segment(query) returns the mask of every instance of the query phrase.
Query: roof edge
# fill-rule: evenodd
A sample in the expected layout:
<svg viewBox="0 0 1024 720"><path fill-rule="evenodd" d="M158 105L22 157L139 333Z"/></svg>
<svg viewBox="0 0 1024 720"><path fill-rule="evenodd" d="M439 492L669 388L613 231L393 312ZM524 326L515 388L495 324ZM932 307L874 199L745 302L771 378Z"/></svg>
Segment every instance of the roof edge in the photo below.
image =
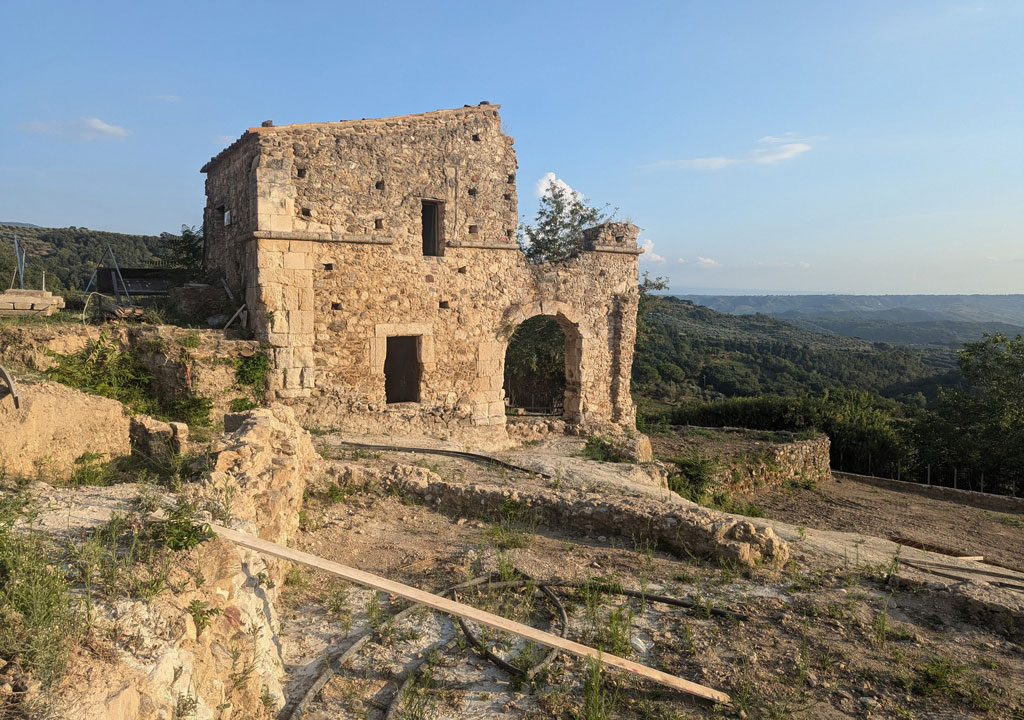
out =
<svg viewBox="0 0 1024 720"><path fill-rule="evenodd" d="M349 120L316 122L250 127L240 137L202 166L200 172L205 173L240 146L248 139L262 134L266 134L281 130L288 130L308 127L329 126L350 126L381 123L399 120L424 119L435 117L441 115L450 115L483 111L496 113L501 108L500 104L483 103L476 105L465 105L460 108L441 109L427 112L375 118L364 118L357 120Z"/></svg>

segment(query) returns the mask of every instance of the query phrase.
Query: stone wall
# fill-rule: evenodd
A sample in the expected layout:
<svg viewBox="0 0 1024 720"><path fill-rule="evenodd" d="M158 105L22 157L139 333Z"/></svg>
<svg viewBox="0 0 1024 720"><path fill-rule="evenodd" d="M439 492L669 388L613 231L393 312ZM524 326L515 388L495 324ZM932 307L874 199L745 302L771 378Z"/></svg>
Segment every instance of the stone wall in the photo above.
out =
<svg viewBox="0 0 1024 720"><path fill-rule="evenodd" d="M379 120L251 128L244 137L207 164L207 217L219 207L255 197L255 214L232 213L231 229L208 234L208 263L215 267L226 258L245 256L246 299L256 336L273 347L276 372L270 389L280 399L292 403L306 425L366 433L422 433L486 445L505 443L504 358L509 336L522 321L537 315L555 316L567 337L565 420L581 428L632 427L635 418L628 387L636 328L638 227L614 222L589 231L578 256L548 265L529 264L515 241L517 217L513 140L502 133L497 106L485 105ZM419 402L386 402L385 368L388 337L414 336L419 377ZM439 255L424 254L422 202L441 202Z"/></svg>
<svg viewBox="0 0 1024 720"><path fill-rule="evenodd" d="M262 351L259 341L229 338L222 330L196 330L167 326L96 326L68 324L56 326L45 325L20 327L0 325L0 361L19 377L21 368L43 372L57 364L54 353L64 355L76 353L103 336L124 349L136 348L140 362L156 379L153 391L161 397L174 397L189 392L211 399L213 403L212 416L215 421L229 410L231 400L237 397L252 397L254 390L238 387L233 361Z"/></svg>
<svg viewBox="0 0 1024 720"><path fill-rule="evenodd" d="M733 465L731 474L720 479L722 485L733 491L770 488L789 482L811 483L828 479L831 475L830 462L830 442L827 436L822 435L815 438L768 445L758 456L746 458L742 464Z"/></svg>
<svg viewBox="0 0 1024 720"><path fill-rule="evenodd" d="M424 467L396 464L389 471L377 472L358 465L335 463L334 471L340 482L353 485L376 485L384 490L415 498L444 512L493 519L511 502L517 504L525 515L553 528L571 528L575 532L618 536L634 543L646 541L684 557L700 556L745 566L766 565L783 566L789 556L789 546L769 527L702 507L680 498L667 502L659 499L564 489L558 490L522 487L515 489L490 484L449 482Z"/></svg>

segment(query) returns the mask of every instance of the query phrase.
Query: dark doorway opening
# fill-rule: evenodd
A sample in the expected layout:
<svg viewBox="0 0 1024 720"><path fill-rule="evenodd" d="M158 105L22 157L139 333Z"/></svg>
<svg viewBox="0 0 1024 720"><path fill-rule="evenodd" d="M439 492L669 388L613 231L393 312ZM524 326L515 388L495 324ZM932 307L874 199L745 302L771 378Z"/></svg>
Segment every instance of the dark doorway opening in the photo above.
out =
<svg viewBox="0 0 1024 720"><path fill-rule="evenodd" d="M567 335L554 317L546 316L536 316L523 322L512 335L507 346L504 371L504 385L507 409L534 414L552 414L559 415L563 414L566 385L566 355Z"/></svg>
<svg viewBox="0 0 1024 720"><path fill-rule="evenodd" d="M420 402L420 383L421 369L417 350L418 340L417 336L396 336L387 338L386 353L384 364L386 403Z"/></svg>
<svg viewBox="0 0 1024 720"><path fill-rule="evenodd" d="M443 202L429 200L422 200L422 239L424 256L443 256L442 228Z"/></svg>

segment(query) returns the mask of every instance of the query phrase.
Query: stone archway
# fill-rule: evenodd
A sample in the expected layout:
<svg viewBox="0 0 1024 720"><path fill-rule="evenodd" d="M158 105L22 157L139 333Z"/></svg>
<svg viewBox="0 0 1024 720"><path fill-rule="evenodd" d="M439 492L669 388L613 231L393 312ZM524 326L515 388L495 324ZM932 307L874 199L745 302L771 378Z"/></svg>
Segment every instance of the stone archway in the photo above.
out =
<svg viewBox="0 0 1024 720"><path fill-rule="evenodd" d="M513 307L505 314L500 341L501 374L504 381L506 355L509 341L517 328L528 320L538 317L552 317L561 329L565 337L565 388L562 415L563 419L572 424L580 424L583 420L583 377L585 340L593 335L582 324L580 315L575 309L565 303L551 302L545 302ZM507 409L508 398L503 398Z"/></svg>

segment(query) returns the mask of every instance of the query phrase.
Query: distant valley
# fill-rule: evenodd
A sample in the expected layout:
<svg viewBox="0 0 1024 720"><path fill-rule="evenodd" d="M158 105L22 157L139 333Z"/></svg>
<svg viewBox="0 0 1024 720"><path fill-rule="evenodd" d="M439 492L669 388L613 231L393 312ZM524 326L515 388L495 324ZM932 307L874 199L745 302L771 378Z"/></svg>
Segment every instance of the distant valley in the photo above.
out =
<svg viewBox="0 0 1024 720"><path fill-rule="evenodd" d="M682 295L676 296L724 313L739 315L763 314L785 320L801 328L874 342L926 346L959 347L962 343L977 340L985 333L1024 334L1024 294L1011 295L782 295L748 296Z"/></svg>

